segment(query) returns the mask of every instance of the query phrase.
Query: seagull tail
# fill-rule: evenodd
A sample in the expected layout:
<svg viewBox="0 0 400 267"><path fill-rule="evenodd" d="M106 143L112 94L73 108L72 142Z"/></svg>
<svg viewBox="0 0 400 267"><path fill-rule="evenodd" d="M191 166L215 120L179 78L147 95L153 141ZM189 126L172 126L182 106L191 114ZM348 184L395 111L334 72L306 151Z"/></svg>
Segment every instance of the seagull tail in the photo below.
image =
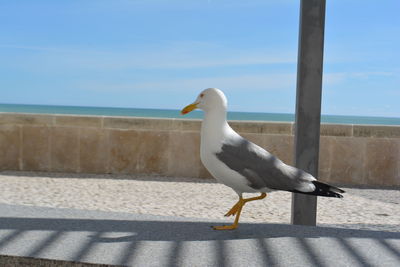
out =
<svg viewBox="0 0 400 267"><path fill-rule="evenodd" d="M343 196L339 193L345 193L345 191L337 187L333 186L317 181L312 181L312 182L315 186L315 190L311 192L302 192L297 190L293 190L297 193L301 193L304 194L320 196L329 197L343 198Z"/></svg>

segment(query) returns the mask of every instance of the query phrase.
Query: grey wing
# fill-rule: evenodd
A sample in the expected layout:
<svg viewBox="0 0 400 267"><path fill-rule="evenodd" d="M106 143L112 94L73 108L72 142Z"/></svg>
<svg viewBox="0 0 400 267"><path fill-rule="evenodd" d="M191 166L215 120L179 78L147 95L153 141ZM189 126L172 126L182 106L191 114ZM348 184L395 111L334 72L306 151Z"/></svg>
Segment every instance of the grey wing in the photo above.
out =
<svg viewBox="0 0 400 267"><path fill-rule="evenodd" d="M296 190L301 190L315 178L309 174L299 169L287 165L265 150L243 138L235 142L223 144L220 152L216 153L217 158L229 167L247 178L249 182L249 186L255 189L267 188L279 190L285 190L289 191Z"/></svg>

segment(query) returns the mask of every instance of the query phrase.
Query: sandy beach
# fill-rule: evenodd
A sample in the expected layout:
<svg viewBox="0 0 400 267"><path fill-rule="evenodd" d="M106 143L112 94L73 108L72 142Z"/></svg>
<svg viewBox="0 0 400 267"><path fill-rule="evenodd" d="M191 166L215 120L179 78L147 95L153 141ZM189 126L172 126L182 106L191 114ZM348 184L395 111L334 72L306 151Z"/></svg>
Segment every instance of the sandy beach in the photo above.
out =
<svg viewBox="0 0 400 267"><path fill-rule="evenodd" d="M160 215L169 215L196 218L202 218L231 221L234 219L223 216L237 200L237 196L233 190L212 180L185 178L125 175L94 175L30 172L0 172L0 203L49 207L69 208ZM345 228L379 230L400 232L400 190L380 189L343 188L346 192L343 199L318 197L318 214L317 221L319 226L333 226ZM291 201L291 193L278 191L268 194L266 199L249 203L245 207L242 213L241 222L277 223L290 223Z"/></svg>

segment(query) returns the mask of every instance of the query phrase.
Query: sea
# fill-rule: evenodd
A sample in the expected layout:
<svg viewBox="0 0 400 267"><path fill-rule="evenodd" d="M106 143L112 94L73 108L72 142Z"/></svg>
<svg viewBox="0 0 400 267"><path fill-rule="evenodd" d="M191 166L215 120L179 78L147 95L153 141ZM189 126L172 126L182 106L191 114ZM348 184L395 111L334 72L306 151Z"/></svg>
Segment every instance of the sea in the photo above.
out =
<svg viewBox="0 0 400 267"><path fill-rule="evenodd" d="M184 116L180 115L180 110L166 109L123 108L105 107L92 107L70 106L36 105L14 104L0 104L0 112L23 113L50 114L63 114L86 115L120 116L135 117L175 118L192 118L199 119L203 117L202 111L194 111ZM350 124L375 125L400 125L400 118L392 117L349 116L345 115L329 115L321 114L321 123ZM233 111L228 113L228 120L262 121L289 122L293 122L295 118L295 114L280 113L240 112Z"/></svg>

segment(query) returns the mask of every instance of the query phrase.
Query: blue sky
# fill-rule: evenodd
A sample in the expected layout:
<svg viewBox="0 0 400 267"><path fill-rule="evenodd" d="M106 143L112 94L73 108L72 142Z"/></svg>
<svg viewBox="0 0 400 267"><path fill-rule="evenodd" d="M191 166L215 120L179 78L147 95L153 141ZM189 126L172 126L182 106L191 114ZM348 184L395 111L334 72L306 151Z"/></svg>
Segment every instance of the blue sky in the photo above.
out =
<svg viewBox="0 0 400 267"><path fill-rule="evenodd" d="M1 94L0 103L38 104L178 109L191 102L202 89L209 87L218 87L227 94L230 110L244 111L293 113L295 106L296 74L299 10L299 0L218 0L72 0L64 1L40 0L18 1L0 0L0 86ZM322 112L326 114L400 117L400 29L400 0L327 0L324 75Z"/></svg>

